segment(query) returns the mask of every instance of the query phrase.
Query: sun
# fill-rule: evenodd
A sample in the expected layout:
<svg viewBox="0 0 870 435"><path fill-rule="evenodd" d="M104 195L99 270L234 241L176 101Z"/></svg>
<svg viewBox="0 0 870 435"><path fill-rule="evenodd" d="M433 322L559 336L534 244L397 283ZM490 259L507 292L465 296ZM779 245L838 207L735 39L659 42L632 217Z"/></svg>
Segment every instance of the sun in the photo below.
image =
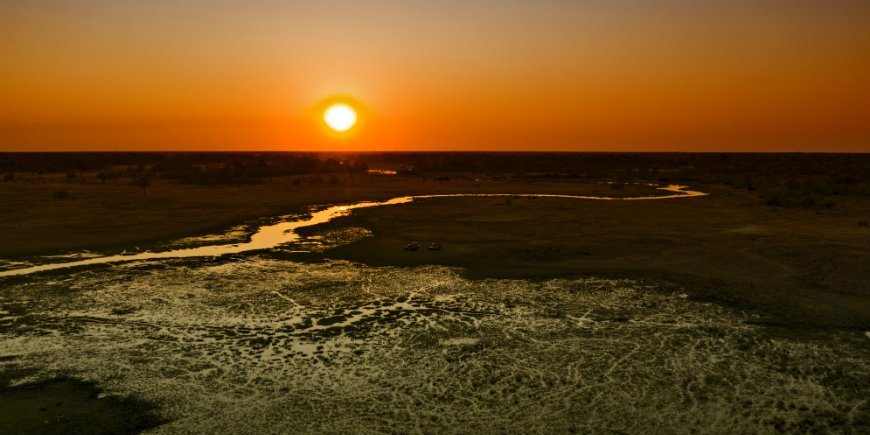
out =
<svg viewBox="0 0 870 435"><path fill-rule="evenodd" d="M337 103L328 107L323 114L323 120L331 129L339 133L348 131L356 125L358 117L355 109L348 105L343 103Z"/></svg>

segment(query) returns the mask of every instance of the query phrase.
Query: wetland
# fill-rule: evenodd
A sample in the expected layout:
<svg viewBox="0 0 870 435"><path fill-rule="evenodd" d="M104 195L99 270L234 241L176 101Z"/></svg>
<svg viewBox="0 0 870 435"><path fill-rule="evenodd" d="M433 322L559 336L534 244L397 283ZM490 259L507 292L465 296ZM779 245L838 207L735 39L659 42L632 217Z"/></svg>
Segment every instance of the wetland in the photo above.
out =
<svg viewBox="0 0 870 435"><path fill-rule="evenodd" d="M4 220L0 246L0 425L15 433L114 432L181 433L735 433L862 433L870 430L870 274L868 203L861 193L834 196L835 207L791 207L769 204L763 193L736 183L671 171L666 180L637 176L633 179L578 176L432 171L433 163L451 159L443 155L407 157L364 155L376 172L339 173L334 184L327 175L281 175L261 184L191 185L156 176L146 193L131 184L89 183L33 172L18 172L13 181L0 184ZM684 155L653 160L657 167L685 166ZM425 247L415 253L401 249L412 241ZM51 199L59 188L75 199ZM425 250L434 241L444 249Z"/></svg>

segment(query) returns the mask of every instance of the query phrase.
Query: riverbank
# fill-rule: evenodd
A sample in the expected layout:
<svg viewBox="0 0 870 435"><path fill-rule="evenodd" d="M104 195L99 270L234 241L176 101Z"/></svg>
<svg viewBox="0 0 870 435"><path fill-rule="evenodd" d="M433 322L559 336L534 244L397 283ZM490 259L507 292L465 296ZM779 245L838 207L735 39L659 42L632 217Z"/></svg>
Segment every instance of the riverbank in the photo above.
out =
<svg viewBox="0 0 870 435"><path fill-rule="evenodd" d="M310 235L348 227L364 228L374 235L318 254L293 255L293 259L344 259L377 266L412 266L432 264L460 267L470 278L548 278L568 276L593 276L642 279L673 283L700 299L767 313L769 324L806 325L870 330L870 230L863 224L870 213L868 202L856 199L828 211L764 206L751 192L711 184L695 188L712 192L709 197L660 201L582 201L554 198L428 198L398 207L358 210L329 224L301 230ZM217 232L254 219L304 212L313 205L384 200L398 196L462 193L542 193L625 197L667 193L645 185L546 180L494 180L469 176L443 180L356 174L333 184L297 183L294 178L275 179L272 183L247 186L199 187L156 182L146 193L131 186L85 185L70 188L76 199L59 201L45 198L59 185L30 183L22 176L14 183L0 184L4 208L0 209L1 258L71 250L94 249L107 253L159 245L184 236ZM410 241L443 243L442 251L405 252L401 248Z"/></svg>
<svg viewBox="0 0 870 435"><path fill-rule="evenodd" d="M856 202L847 209L820 211L766 207L749 193L725 187L705 186L711 196L687 200L630 202L576 201L545 198L518 198L508 202L498 198L437 198L422 200L399 207L365 209L320 226L302 230L311 235L342 227L360 227L370 230L374 235L311 257L349 260L376 266L413 266L434 264L464 268L464 275L474 278L525 278L542 279L566 276L595 276L643 279L674 283L698 299L712 301L736 308L762 311L771 325L780 324L865 329L870 325L870 230L859 223L868 204ZM444 245L441 251L406 252L401 247L414 240L425 246L436 241Z"/></svg>
<svg viewBox="0 0 870 435"><path fill-rule="evenodd" d="M248 185L208 186L182 185L155 178L146 190L129 184L61 182L59 177L18 174L13 182L0 183L0 257L5 259L33 255L44 255L88 249L112 253L137 247L144 248L187 236L224 231L230 227L258 219L305 212L312 206L363 201L379 201L406 195L460 193L543 193L612 196L635 196L661 193L649 186L625 184L616 189L610 185L592 182L489 179L472 175L439 180L417 177L353 174L336 177L336 182L313 182L310 176L273 178L269 183ZM54 193L66 191L66 198L56 200Z"/></svg>
<svg viewBox="0 0 870 435"><path fill-rule="evenodd" d="M60 269L135 261L177 258L216 257L255 251L272 250L287 244L296 242L301 238L297 230L325 223L358 209L406 204L416 200L460 198L499 198L509 204L516 199L566 199L571 200L628 201L672 200L685 198L706 196L705 192L686 190L687 186L671 185L656 189L666 194L623 197L557 194L475 193L447 194L396 197L385 201L366 201L326 207L297 217L283 218L275 222L252 227L250 236L243 240L233 240L222 243L187 246L175 249L166 248L146 251L104 256L87 254L88 258L65 261L53 261L33 266L0 271L0 276L18 276ZM293 252L306 252L302 250Z"/></svg>

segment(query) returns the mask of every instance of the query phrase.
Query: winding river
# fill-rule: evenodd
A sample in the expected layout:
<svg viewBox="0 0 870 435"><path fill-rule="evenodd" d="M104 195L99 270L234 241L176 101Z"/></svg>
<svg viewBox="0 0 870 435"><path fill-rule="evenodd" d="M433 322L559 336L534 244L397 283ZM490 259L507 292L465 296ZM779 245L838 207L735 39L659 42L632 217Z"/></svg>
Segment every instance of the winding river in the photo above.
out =
<svg viewBox="0 0 870 435"><path fill-rule="evenodd" d="M8 270L0 271L0 277L28 275L34 273L67 268L104 264L158 259L200 257L215 257L230 254L269 249L298 240L302 237L295 230L328 222L338 217L346 215L354 209L410 203L417 199L463 197L526 197L616 201L660 200L706 196L704 192L687 190L688 186L670 185L656 189L672 193L667 195L653 195L634 197L617 197L550 194L441 194L397 197L381 202L366 201L347 205L335 205L312 213L307 218L261 226L252 235L249 241L244 243L213 245L169 250L160 252L146 252L95 257L76 261L50 263Z"/></svg>

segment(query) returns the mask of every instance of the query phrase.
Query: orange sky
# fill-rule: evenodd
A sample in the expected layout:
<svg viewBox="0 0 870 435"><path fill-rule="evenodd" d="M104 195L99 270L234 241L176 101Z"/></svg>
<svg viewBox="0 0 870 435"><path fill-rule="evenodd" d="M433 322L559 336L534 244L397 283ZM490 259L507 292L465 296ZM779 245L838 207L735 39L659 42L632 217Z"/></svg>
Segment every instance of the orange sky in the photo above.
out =
<svg viewBox="0 0 870 435"><path fill-rule="evenodd" d="M870 151L870 1L802 0L646 0L526 1L514 0L182 1L74 1L6 0L0 3L0 150L373 150ZM365 123L350 137L337 138L325 133L314 110L323 99L336 94L350 95L365 105Z"/></svg>

